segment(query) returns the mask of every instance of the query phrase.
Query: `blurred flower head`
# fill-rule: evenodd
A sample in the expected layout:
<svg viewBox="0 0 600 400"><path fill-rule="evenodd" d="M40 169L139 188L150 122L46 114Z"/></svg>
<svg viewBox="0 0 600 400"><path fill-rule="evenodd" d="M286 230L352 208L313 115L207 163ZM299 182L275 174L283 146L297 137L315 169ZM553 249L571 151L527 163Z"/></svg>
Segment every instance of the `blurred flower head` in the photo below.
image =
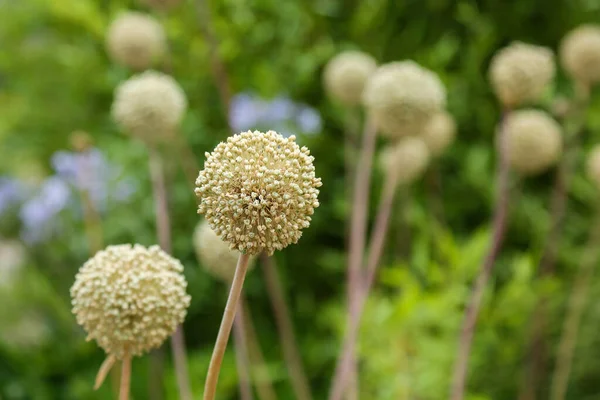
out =
<svg viewBox="0 0 600 400"><path fill-rule="evenodd" d="M325 88L330 97L346 105L356 105L360 104L363 92L367 79L374 73L377 68L377 64L374 58L367 54L359 51L346 51L337 55L330 60L326 66L324 72L324 80Z"/></svg>
<svg viewBox="0 0 600 400"><path fill-rule="evenodd" d="M184 320L191 298L186 292L187 283L182 273L183 267L180 262L163 251L157 246L146 247L126 244L107 247L85 263L79 271L71 290L73 310L78 322L88 332L88 340L95 340L104 351L120 360L127 355L138 356L160 346L176 329Z"/></svg>
<svg viewBox="0 0 600 400"><path fill-rule="evenodd" d="M417 137L410 137L401 138L398 142L391 144L384 148L380 156L381 168L388 175L394 177L399 184L409 184L422 176L428 166L430 157L430 153L424 141Z"/></svg>
<svg viewBox="0 0 600 400"><path fill-rule="evenodd" d="M589 153L587 158L586 169L587 175L591 181L595 184L597 188L600 188L600 145L595 145Z"/></svg>
<svg viewBox="0 0 600 400"><path fill-rule="evenodd" d="M600 79L600 25L585 24L576 28L568 33L562 40L559 53L562 66L574 80L587 85L597 83Z"/></svg>
<svg viewBox="0 0 600 400"><path fill-rule="evenodd" d="M557 162L562 153L562 138L560 125L547 113L539 110L527 109L512 112L507 116L504 125L508 159L513 169L523 175L533 175L541 173Z"/></svg>
<svg viewBox="0 0 600 400"><path fill-rule="evenodd" d="M162 27L159 22L150 16L143 13L130 11L120 14L112 23L109 27L106 38L106 45L109 56L117 63L139 71L150 68L166 53L166 38Z"/></svg>
<svg viewBox="0 0 600 400"><path fill-rule="evenodd" d="M436 74L411 61L389 63L379 67L367 82L363 95L363 102L383 134L389 137L396 138L407 135L413 135L419 133L430 118L445 107L446 99L445 89Z"/></svg>
<svg viewBox="0 0 600 400"><path fill-rule="evenodd" d="M555 73L554 54L549 48L518 42L513 43L497 52L490 63L490 80L497 97L506 107L514 107L529 102L538 101L554 77Z"/></svg>
<svg viewBox="0 0 600 400"><path fill-rule="evenodd" d="M264 132L248 131L233 136L218 145L211 154L207 153L205 164L196 181L196 194L200 201L197 213L204 214L209 225L221 239L229 243L231 248L245 253L257 254L264 250L270 255L276 250L280 250L299 240L303 229L309 226L314 209L319 206L318 196L321 179L315 177L314 160L306 147L300 148L295 142L295 136L285 138L273 131Z"/></svg>
<svg viewBox="0 0 600 400"><path fill-rule="evenodd" d="M208 273L214 277L229 283L232 281L240 254L239 251L230 249L230 246L219 237L210 227L206 221L200 221L196 226L193 237L193 242L196 254L202 266ZM252 259L249 264L250 269L254 264Z"/></svg>
<svg viewBox="0 0 600 400"><path fill-rule="evenodd" d="M17 205L25 199L28 190L24 183L16 179L5 176L0 176L0 216L2 214L11 208Z"/></svg>
<svg viewBox="0 0 600 400"><path fill-rule="evenodd" d="M0 289L5 288L10 288L17 277L20 270L24 265L26 261L26 252L24 247L20 242L13 240L0 240Z"/></svg>
<svg viewBox="0 0 600 400"><path fill-rule="evenodd" d="M114 119L123 131L139 138L148 143L158 142L167 140L174 135L185 113L187 106L187 100L182 88L171 76L156 71L147 71L129 79L118 86L115 92L115 96L111 111Z"/></svg>
<svg viewBox="0 0 600 400"><path fill-rule="evenodd" d="M452 115L445 110L434 115L426 124L420 136L427 146L431 156L435 157L440 155L451 145L455 138L456 134L456 123Z"/></svg>

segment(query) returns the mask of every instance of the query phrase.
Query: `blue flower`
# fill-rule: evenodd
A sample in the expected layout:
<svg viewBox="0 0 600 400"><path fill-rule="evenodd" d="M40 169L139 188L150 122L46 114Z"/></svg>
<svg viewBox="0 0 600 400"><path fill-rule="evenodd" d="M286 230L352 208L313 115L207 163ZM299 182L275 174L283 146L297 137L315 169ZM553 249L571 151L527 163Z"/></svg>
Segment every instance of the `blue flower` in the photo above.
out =
<svg viewBox="0 0 600 400"><path fill-rule="evenodd" d="M21 182L15 179L4 176L0 176L0 215L7 211L10 208L20 203L25 197L27 191L25 185Z"/></svg>
<svg viewBox="0 0 600 400"><path fill-rule="evenodd" d="M308 106L302 105L300 109L296 116L296 122L302 132L308 134L315 134L320 132L322 128L322 120L320 114L314 109Z"/></svg>

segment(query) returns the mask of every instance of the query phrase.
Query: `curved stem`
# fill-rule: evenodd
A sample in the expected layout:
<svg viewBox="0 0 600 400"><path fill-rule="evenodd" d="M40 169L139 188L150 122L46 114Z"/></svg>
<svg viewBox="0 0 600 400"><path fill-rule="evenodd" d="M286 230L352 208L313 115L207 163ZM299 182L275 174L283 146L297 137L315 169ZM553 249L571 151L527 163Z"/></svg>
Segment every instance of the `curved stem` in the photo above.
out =
<svg viewBox="0 0 600 400"><path fill-rule="evenodd" d="M170 222L167 191L165 182L161 157L156 148L149 147L149 163L155 207L157 234L160 246L166 253L171 253L171 241ZM187 365L184 334L181 326L179 326L171 338L171 345L180 398L184 400L191 400L192 398L189 377L187 369Z"/></svg>
<svg viewBox="0 0 600 400"><path fill-rule="evenodd" d="M599 257L600 237L600 218L597 217L590 231L588 242L583 254L571 293L561 336L559 343L555 370L553 375L552 382L550 400L563 400L566 396L572 363L579 330L580 324L587 300L587 296L595 269L597 265Z"/></svg>
<svg viewBox="0 0 600 400"><path fill-rule="evenodd" d="M360 283L362 279L361 266L363 261L367 227L370 177L376 138L376 126L372 120L368 119L365 123L362 145L355 175L355 180L353 188L353 206L351 218L349 248L347 282L348 289L349 312L347 326L350 327L352 315L356 315L359 305L357 293L360 289ZM351 347L349 361L344 362L344 355L347 351L342 351L338 359L329 395L329 400L341 400L345 390L345 383L347 372L346 364L351 363L353 356Z"/></svg>
<svg viewBox="0 0 600 400"><path fill-rule="evenodd" d="M119 395L119 400L128 400L129 398L130 387L131 373L131 355L126 354L122 361L121 376L120 390Z"/></svg>
<svg viewBox="0 0 600 400"><path fill-rule="evenodd" d="M114 355L108 355L104 362L102 364L97 374L95 382L94 389L95 390L99 389L103 382L115 363L117 359Z"/></svg>
<svg viewBox="0 0 600 400"><path fill-rule="evenodd" d="M238 373L240 396L241 400L252 400L253 398L250 379L249 366L250 364L248 351L246 329L245 327L243 303L240 302L234 321L233 326L236 360L236 364Z"/></svg>
<svg viewBox="0 0 600 400"><path fill-rule="evenodd" d="M253 375L253 379L255 383L258 396L261 400L276 400L277 396L271 382L270 377L266 376L264 372L266 371L266 362L258 340L252 319L250 309L246 300L242 297L240 300L244 311L244 317L250 361L250 365L256 367L257 372L255 372L255 368L252 368Z"/></svg>
<svg viewBox="0 0 600 400"><path fill-rule="evenodd" d="M218 379L223 358L226 350L227 344L232 327L243 286L250 256L247 254L241 254L238 260L235 272L222 320L213 352L211 358L205 384L203 400L214 400L216 393Z"/></svg>
<svg viewBox="0 0 600 400"><path fill-rule="evenodd" d="M498 142L499 162L496 175L497 193L498 198L493 221L491 242L490 247L477 276L468 306L467 306L460 336L457 357L455 361L450 398L452 400L460 400L464 398L470 352L476 324L479 314L486 286L492 273L496 258L500 250L504 238L509 200L509 167L507 158L506 141L504 122L506 116L506 112L501 121Z"/></svg>
<svg viewBox="0 0 600 400"><path fill-rule="evenodd" d="M311 400L312 396L307 377L302 362L294 332L291 316L286 301L280 277L275 264L275 260L264 253L260 255L266 286L271 302L279 335L280 342L283 347L284 358L289 372L294 392L295 398L299 400Z"/></svg>

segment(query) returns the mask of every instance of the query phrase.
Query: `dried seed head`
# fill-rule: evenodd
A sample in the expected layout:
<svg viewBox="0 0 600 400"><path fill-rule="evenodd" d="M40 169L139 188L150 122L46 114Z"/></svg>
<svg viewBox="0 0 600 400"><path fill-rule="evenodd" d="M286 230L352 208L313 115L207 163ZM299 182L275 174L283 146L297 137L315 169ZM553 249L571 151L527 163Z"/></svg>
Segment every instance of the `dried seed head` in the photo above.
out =
<svg viewBox="0 0 600 400"><path fill-rule="evenodd" d="M197 224L194 232L193 241L197 256L203 266L209 274L228 283L232 281L240 254L239 251L230 249L230 246L219 237L210 227L206 221L202 221ZM254 264L252 258L249 264L250 269Z"/></svg>
<svg viewBox="0 0 600 400"><path fill-rule="evenodd" d="M169 9L174 7L180 4L182 0L140 0L140 4L141 3L151 8L161 11Z"/></svg>
<svg viewBox="0 0 600 400"><path fill-rule="evenodd" d="M324 71L324 79L325 89L331 97L347 105L355 105L360 104L366 81L373 74L377 67L376 61L368 54L358 51L346 51L337 55L329 61Z"/></svg>
<svg viewBox="0 0 600 400"><path fill-rule="evenodd" d="M231 248L245 253L257 254L264 250L270 255L276 250L280 250L299 240L303 229L309 226L314 209L319 206L318 196L321 179L315 177L314 160L306 147L300 148L295 142L295 135L285 138L273 131L264 133L257 131L248 131L233 136L218 145L212 153L208 154L204 166L197 179L195 192L199 200L198 213L204 214L209 225L221 239L229 243Z"/></svg>
<svg viewBox="0 0 600 400"><path fill-rule="evenodd" d="M403 61L386 64L378 68L368 80L363 95L363 102L374 119L382 133L390 137L396 137L419 133L427 121L436 113L443 109L446 99L445 89L436 74L411 61Z"/></svg>
<svg viewBox="0 0 600 400"><path fill-rule="evenodd" d="M118 16L109 27L106 38L107 51L109 55L116 63L139 71L151 68L166 52L166 36L160 23L150 16L139 12L125 12Z"/></svg>
<svg viewBox="0 0 600 400"><path fill-rule="evenodd" d="M568 33L563 39L561 43L559 53L562 66L573 79L585 84L592 84L600 81L600 26L596 25L587 24L578 27Z"/></svg>
<svg viewBox="0 0 600 400"><path fill-rule="evenodd" d="M450 144L454 141L456 134L456 124L452 115L445 111L441 111L432 117L425 126L420 137L426 144L432 157L438 156L443 153Z"/></svg>
<svg viewBox="0 0 600 400"><path fill-rule="evenodd" d="M399 141L384 148L380 157L381 167L386 174L395 174L398 184L409 184L422 176L429 163L430 153L424 141L417 137L409 137L401 138Z"/></svg>
<svg viewBox="0 0 600 400"><path fill-rule="evenodd" d="M491 84L498 98L503 105L510 107L518 106L525 103L538 101L555 75L554 54L549 48L517 42L513 43L497 52L492 59L489 72Z"/></svg>
<svg viewBox="0 0 600 400"><path fill-rule="evenodd" d="M182 89L172 77L159 72L151 71L146 71L127 80L117 87L111 111L114 119L120 126L122 130L148 142L152 142L168 140L174 134L184 115L187 105L185 94Z"/></svg>
<svg viewBox="0 0 600 400"><path fill-rule="evenodd" d="M82 266L71 289L73 310L78 322L88 332L88 340L94 339L106 352L120 359L126 354L138 356L160 346L176 329L184 320L191 298L186 292L187 282L182 274L183 268L180 262L167 254L157 246L146 248L140 245L124 245L109 246L104 250L99 252Z"/></svg>
<svg viewBox="0 0 600 400"><path fill-rule="evenodd" d="M587 174L590 180L600 189L600 145L596 145L590 152L588 155L586 166Z"/></svg>
<svg viewBox="0 0 600 400"><path fill-rule="evenodd" d="M559 158L562 152L561 126L545 112L531 109L514 111L508 115L504 124L509 162L514 170L524 175L534 175L542 172L554 164Z"/></svg>

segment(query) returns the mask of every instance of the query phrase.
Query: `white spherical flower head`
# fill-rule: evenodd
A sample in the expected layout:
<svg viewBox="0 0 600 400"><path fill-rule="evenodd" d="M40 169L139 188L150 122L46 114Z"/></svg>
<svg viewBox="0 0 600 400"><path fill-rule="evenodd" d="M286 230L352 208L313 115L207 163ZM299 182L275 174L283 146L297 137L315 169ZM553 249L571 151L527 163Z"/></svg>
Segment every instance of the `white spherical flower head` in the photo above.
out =
<svg viewBox="0 0 600 400"><path fill-rule="evenodd" d="M527 44L519 42L514 42L496 53L492 59L489 73L492 86L498 98L504 106L513 107L526 103L538 101L554 77L555 73L554 54L549 48Z"/></svg>
<svg viewBox="0 0 600 400"><path fill-rule="evenodd" d="M586 171L589 178L599 189L600 187L600 145L596 145L590 152L588 155L586 166Z"/></svg>
<svg viewBox="0 0 600 400"><path fill-rule="evenodd" d="M417 137L405 137L383 149L380 159L381 167L385 173L392 176L395 175L395 178L399 184L410 184L421 176L429 165L430 153L424 141Z"/></svg>
<svg viewBox="0 0 600 400"><path fill-rule="evenodd" d="M445 111L436 114L426 124L420 136L427 146L431 155L435 157L440 155L451 145L455 138L456 134L456 123L452 115Z"/></svg>
<svg viewBox="0 0 600 400"><path fill-rule="evenodd" d="M403 61L386 64L378 68L367 82L363 95L363 101L378 127L384 135L394 138L407 135L417 134L431 117L444 108L446 100L445 89L436 74L411 61Z"/></svg>
<svg viewBox="0 0 600 400"><path fill-rule="evenodd" d="M150 16L139 12L126 12L118 16L109 27L106 38L107 51L110 57L117 63L138 71L147 69L151 67L166 53L166 36L160 23Z"/></svg>
<svg viewBox="0 0 600 400"><path fill-rule="evenodd" d="M577 27L567 34L563 39L561 43L559 53L562 66L572 78L585 84L592 84L600 81L600 25L595 25L588 24Z"/></svg>
<svg viewBox="0 0 600 400"><path fill-rule="evenodd" d="M156 246L146 248L140 245L125 245L110 246L99 252L82 266L71 289L73 310L78 322L88 332L88 340L95 340L105 351L120 360L127 356L138 356L160 346L176 329L184 320L191 298L186 292L187 283L182 273L184 268L179 261L173 258Z"/></svg>
<svg viewBox="0 0 600 400"><path fill-rule="evenodd" d="M217 278L226 282L230 283L233 279L240 253L239 251L230 249L229 244L225 242L214 232L206 221L202 221L196 226L193 237L193 243L198 258L208 273ZM249 264L250 269L254 264L252 259Z"/></svg>
<svg viewBox="0 0 600 400"><path fill-rule="evenodd" d="M306 147L300 148L295 142L295 135L285 138L272 130L265 133L248 131L233 136L218 145L211 154L207 153L204 168L197 177L195 193L199 199L198 213L203 214L213 230L234 249L250 254L257 254L263 251L270 255L276 250L280 250L299 240L303 229L310 225L311 216L319 205L318 196L321 179L315 177L314 159Z"/></svg>
<svg viewBox="0 0 600 400"><path fill-rule="evenodd" d="M376 61L368 54L358 51L346 51L337 55L330 60L326 66L324 72L324 79L325 89L332 98L346 105L355 105L360 104L366 81L373 74L377 67Z"/></svg>
<svg viewBox="0 0 600 400"><path fill-rule="evenodd" d="M168 140L173 136L185 113L187 106L187 102L184 91L171 76L156 71L146 71L127 80L117 87L112 108L112 115L122 130L147 142L152 142Z"/></svg>
<svg viewBox="0 0 600 400"><path fill-rule="evenodd" d="M562 152L562 144L561 127L552 117L543 111L527 109L513 112L508 115L504 125L509 163L515 171L523 175L533 175L541 173L557 162Z"/></svg>

